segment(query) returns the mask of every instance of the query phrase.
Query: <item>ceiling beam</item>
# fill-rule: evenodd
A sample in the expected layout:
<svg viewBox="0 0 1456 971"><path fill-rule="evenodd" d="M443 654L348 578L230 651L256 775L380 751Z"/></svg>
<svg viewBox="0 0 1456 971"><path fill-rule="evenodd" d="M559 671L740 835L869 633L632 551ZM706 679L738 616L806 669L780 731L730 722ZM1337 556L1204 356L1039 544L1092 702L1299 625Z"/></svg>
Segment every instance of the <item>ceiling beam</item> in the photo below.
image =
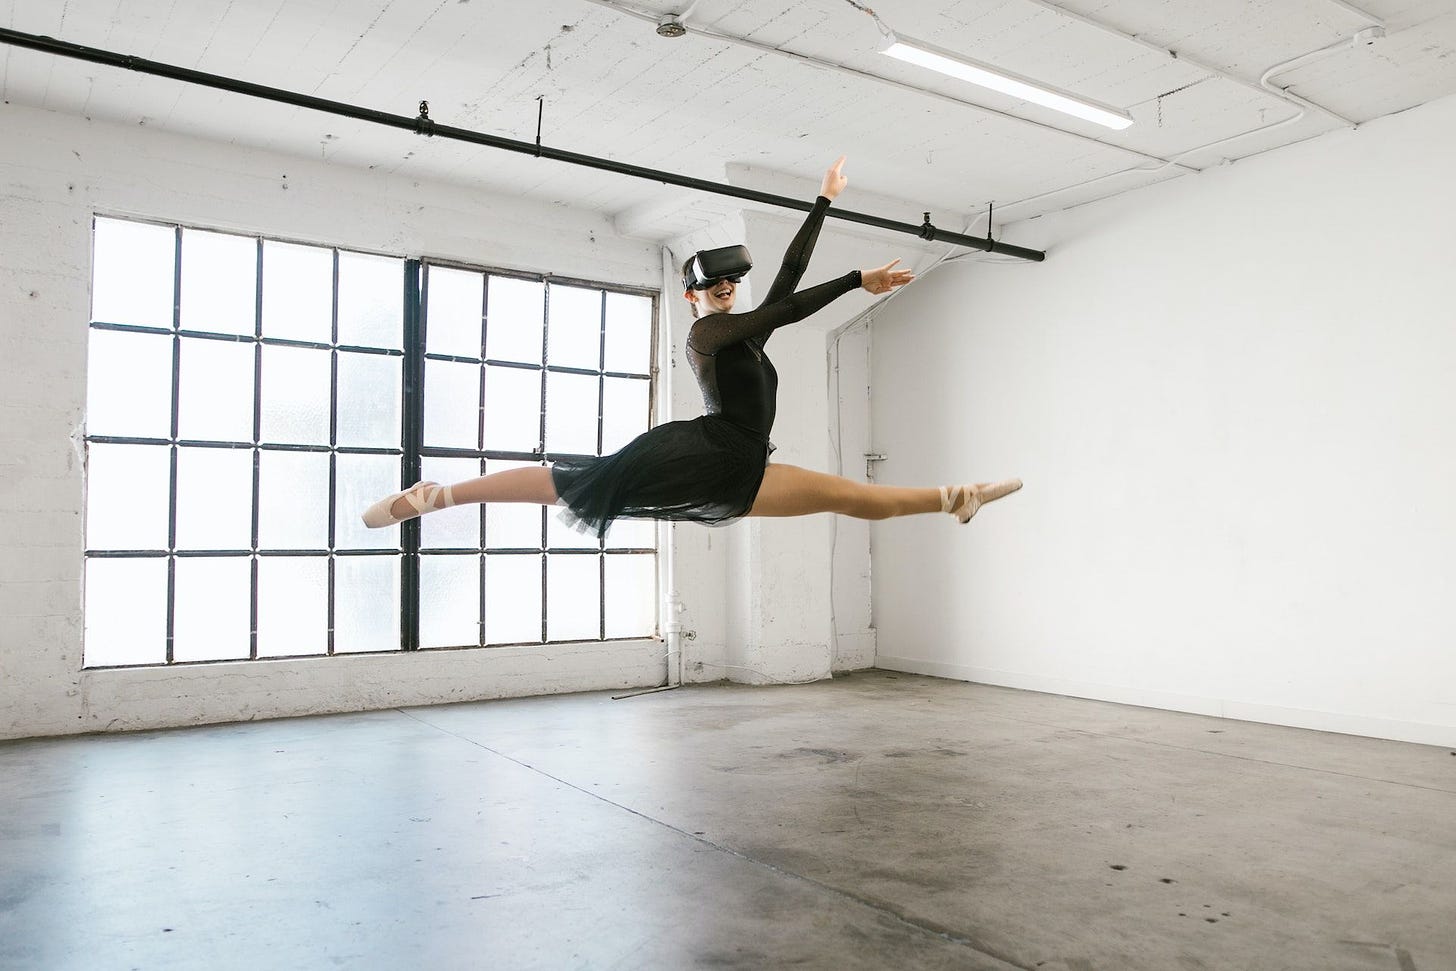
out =
<svg viewBox="0 0 1456 971"><path fill-rule="evenodd" d="M0 27L0 43L159 76L415 132L420 135L442 137L639 178L799 211L812 210L813 202L763 192L555 148L456 127L440 125L428 117L428 103L420 102L420 114L413 118L136 57ZM995 252L1038 263L1045 259L1045 252L951 232L935 227L928 218L919 226L844 209L830 209L828 217L988 252Z"/></svg>

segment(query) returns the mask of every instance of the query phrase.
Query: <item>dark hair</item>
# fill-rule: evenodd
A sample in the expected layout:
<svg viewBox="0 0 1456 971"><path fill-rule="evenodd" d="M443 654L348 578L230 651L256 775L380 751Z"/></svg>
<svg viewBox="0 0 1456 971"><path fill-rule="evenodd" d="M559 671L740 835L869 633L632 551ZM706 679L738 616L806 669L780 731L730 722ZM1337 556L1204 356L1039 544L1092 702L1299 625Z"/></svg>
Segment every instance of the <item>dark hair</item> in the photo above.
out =
<svg viewBox="0 0 1456 971"><path fill-rule="evenodd" d="M688 283L691 273L691 267L696 257L696 253L685 261L682 266L682 273L685 291L691 289ZM697 317L698 307L696 301L689 301L691 306L693 317Z"/></svg>

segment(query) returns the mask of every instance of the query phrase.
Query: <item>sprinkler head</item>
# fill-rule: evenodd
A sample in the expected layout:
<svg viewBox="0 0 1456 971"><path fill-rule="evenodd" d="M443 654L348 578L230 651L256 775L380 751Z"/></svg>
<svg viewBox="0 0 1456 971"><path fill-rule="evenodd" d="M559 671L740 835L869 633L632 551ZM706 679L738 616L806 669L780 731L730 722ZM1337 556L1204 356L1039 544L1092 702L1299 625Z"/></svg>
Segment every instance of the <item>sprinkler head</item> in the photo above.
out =
<svg viewBox="0 0 1456 971"><path fill-rule="evenodd" d="M676 14L669 14L664 16L659 20L656 30L660 36L671 38L683 37L686 33L686 28Z"/></svg>

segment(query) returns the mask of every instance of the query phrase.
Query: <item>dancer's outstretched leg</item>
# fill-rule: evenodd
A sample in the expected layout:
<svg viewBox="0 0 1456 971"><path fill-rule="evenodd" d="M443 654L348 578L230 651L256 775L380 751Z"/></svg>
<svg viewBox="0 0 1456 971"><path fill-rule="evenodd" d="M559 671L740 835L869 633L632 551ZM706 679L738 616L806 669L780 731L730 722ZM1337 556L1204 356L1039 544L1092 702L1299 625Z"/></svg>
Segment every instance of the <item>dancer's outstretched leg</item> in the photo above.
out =
<svg viewBox="0 0 1456 971"><path fill-rule="evenodd" d="M1003 497L1021 488L1022 483L1017 479L965 486L918 488L867 484L786 464L770 463L750 515L776 517L794 516L831 512L868 520L876 520L921 513L948 512L965 522L984 504Z"/></svg>
<svg viewBox="0 0 1456 971"><path fill-rule="evenodd" d="M363 518L366 525L375 528L392 525L432 511L466 503L505 502L526 502L548 505L556 504L557 496L549 467L531 467L507 470L442 487L432 481L424 481L379 501L364 512Z"/></svg>

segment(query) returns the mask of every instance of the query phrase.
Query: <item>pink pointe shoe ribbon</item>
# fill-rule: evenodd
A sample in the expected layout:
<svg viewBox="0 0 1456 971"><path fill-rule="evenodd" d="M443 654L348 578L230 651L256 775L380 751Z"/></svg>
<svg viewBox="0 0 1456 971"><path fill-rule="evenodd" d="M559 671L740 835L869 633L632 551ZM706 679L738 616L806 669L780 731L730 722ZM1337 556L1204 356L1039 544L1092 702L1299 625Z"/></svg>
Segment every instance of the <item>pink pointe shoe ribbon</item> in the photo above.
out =
<svg viewBox="0 0 1456 971"><path fill-rule="evenodd" d="M969 522L983 504L1005 497L1023 487L1020 479L1008 479L978 489L973 485L939 486L942 512L951 513L963 524Z"/></svg>

